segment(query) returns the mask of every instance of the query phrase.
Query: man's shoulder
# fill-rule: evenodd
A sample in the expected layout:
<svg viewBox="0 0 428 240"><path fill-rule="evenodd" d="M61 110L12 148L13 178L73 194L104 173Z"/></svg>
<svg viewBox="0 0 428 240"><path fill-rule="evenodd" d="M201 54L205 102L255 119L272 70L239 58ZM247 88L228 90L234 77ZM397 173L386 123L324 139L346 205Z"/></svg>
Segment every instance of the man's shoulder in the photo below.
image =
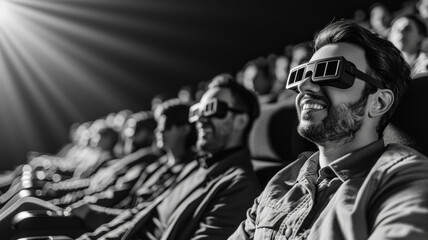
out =
<svg viewBox="0 0 428 240"><path fill-rule="evenodd" d="M416 150L410 147L400 144L392 143L394 144L390 144L386 147L384 152L379 159L377 163L377 165L381 165L383 166L390 167L399 163L408 163L419 162L423 164L428 164L428 157L424 155Z"/></svg>
<svg viewBox="0 0 428 240"><path fill-rule="evenodd" d="M212 170L209 175L218 182L221 183L229 182L230 184L237 183L247 185L260 185L259 180L255 172L254 172L249 151L248 149L243 149L227 156L216 166Z"/></svg>
<svg viewBox="0 0 428 240"><path fill-rule="evenodd" d="M424 155L416 150L410 147L396 143L387 145L383 154L381 155L372 169L372 173L376 172L385 175L393 174L399 171L404 174L406 172L410 173L418 169L428 169L428 157Z"/></svg>

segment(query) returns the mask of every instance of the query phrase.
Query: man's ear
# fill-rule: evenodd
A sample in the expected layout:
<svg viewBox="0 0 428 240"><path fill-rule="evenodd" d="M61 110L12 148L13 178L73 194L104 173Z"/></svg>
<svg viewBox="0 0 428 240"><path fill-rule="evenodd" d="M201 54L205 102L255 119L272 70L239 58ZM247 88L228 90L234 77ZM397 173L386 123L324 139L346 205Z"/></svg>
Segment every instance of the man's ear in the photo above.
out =
<svg viewBox="0 0 428 240"><path fill-rule="evenodd" d="M234 125L235 124L234 128L237 129L241 130L246 128L249 123L250 120L248 114L240 114L235 117Z"/></svg>
<svg viewBox="0 0 428 240"><path fill-rule="evenodd" d="M392 91L388 89L379 89L374 95L373 93L373 97L369 111L369 116L372 117L378 117L385 114L391 107L394 102L394 95Z"/></svg>

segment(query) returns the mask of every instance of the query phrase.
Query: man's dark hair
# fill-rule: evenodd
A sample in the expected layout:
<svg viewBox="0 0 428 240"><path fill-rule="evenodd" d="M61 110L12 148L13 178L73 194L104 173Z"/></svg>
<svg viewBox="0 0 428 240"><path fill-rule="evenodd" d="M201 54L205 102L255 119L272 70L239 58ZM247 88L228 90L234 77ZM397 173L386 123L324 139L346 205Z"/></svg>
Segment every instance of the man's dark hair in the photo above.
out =
<svg viewBox="0 0 428 240"><path fill-rule="evenodd" d="M135 132L137 132L144 129L148 131L152 132L155 130L156 126L156 122L152 114L148 112L139 112L141 113L137 113L142 116L140 117L136 117L135 130Z"/></svg>
<svg viewBox="0 0 428 240"><path fill-rule="evenodd" d="M381 38L353 21L347 20L340 20L329 25L322 30L315 39L315 52L327 44L344 42L354 44L365 50L365 55L368 65L367 73L384 84L385 88L390 89L394 95L394 101L389 111L382 116L376 130L379 136L382 137L383 132L398 105L401 98L407 89L408 82L411 80L410 73L410 68L404 59L401 52L389 41ZM366 98L377 90L376 87L366 83L363 93L363 98Z"/></svg>
<svg viewBox="0 0 428 240"><path fill-rule="evenodd" d="M246 130L247 135L250 131L254 121L257 119L260 114L260 107L258 99L255 93L249 90L242 85L237 82L231 75L227 74L222 74L215 77L209 84L208 89L215 88L226 88L231 91L234 102L232 106L244 110L249 116L250 120Z"/></svg>
<svg viewBox="0 0 428 240"><path fill-rule="evenodd" d="M107 126L102 126L98 131L98 133L102 139L108 139L108 145L103 147L107 148L105 149L104 150L108 151L112 151L115 145L119 140L119 134L113 127Z"/></svg>
<svg viewBox="0 0 428 240"><path fill-rule="evenodd" d="M186 144L185 144L187 148L191 148L196 143L197 137L195 126L188 121L190 105L183 102L178 99L170 99L163 102L159 107L157 118L162 115L166 116L165 129L167 129L173 126L179 126L188 125L192 128L190 132L186 139Z"/></svg>

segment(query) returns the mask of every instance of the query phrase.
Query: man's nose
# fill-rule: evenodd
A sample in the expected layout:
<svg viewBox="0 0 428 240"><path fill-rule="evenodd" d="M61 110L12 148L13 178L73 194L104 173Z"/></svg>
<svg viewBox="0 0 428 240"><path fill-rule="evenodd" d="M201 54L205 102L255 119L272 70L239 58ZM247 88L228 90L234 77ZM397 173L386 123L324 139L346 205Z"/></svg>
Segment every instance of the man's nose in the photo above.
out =
<svg viewBox="0 0 428 240"><path fill-rule="evenodd" d="M306 74L304 79L300 81L299 85L297 86L298 90L300 93L315 92L319 92L320 90L320 86L312 81L312 74L310 73L308 73Z"/></svg>

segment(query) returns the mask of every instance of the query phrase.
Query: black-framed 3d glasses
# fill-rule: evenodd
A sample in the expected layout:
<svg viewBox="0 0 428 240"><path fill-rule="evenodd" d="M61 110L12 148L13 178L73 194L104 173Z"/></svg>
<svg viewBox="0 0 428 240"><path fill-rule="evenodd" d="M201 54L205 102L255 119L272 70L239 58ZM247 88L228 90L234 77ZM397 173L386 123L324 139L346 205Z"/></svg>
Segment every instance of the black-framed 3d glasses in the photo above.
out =
<svg viewBox="0 0 428 240"><path fill-rule="evenodd" d="M307 73L312 72L311 79L314 83L323 86L330 86L342 89L350 88L354 83L356 77L380 89L384 88L383 83L367 74L357 69L355 65L344 58L345 57L339 57L325 58L300 65L292 69L290 72L287 80L286 89L297 91L297 87L300 83L303 80L307 77Z"/></svg>
<svg viewBox="0 0 428 240"><path fill-rule="evenodd" d="M203 105L200 103L194 104L194 105L190 107L189 116L189 122L193 123L197 121L200 117L212 118L213 117L221 119L225 117L230 110L230 112L239 113L245 113L242 110L231 107L229 107L227 103L223 101L217 99L213 99L208 101Z"/></svg>

